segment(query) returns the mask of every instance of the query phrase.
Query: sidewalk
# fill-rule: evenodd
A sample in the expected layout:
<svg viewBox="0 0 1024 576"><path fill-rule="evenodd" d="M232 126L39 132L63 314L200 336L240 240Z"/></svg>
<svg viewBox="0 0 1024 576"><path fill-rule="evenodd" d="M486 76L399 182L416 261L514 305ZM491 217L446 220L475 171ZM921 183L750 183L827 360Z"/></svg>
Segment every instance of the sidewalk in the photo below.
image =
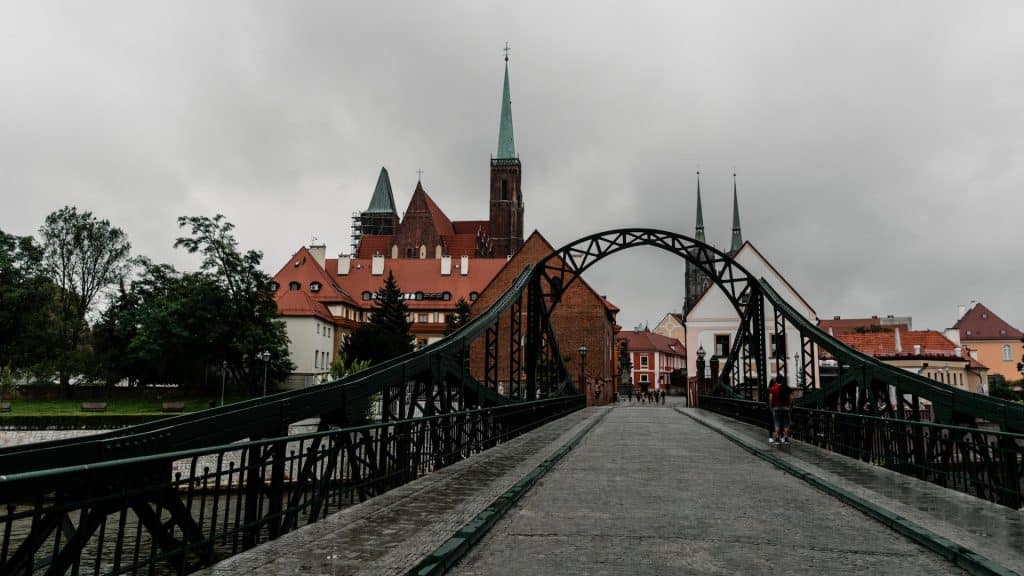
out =
<svg viewBox="0 0 1024 576"><path fill-rule="evenodd" d="M295 574L369 575L402 574L434 550L499 496L558 449L590 421L607 409L593 408L576 412L473 457L428 475L250 550L226 559L199 573L208 576L290 575Z"/></svg>
<svg viewBox="0 0 1024 576"><path fill-rule="evenodd" d="M740 422L704 410L678 409L714 429L724 429L741 438L754 448L771 451L773 455L876 505L895 513L945 538L1018 572L1024 573L1024 513L905 475L795 441L785 449L773 449L768 445L765 429Z"/></svg>

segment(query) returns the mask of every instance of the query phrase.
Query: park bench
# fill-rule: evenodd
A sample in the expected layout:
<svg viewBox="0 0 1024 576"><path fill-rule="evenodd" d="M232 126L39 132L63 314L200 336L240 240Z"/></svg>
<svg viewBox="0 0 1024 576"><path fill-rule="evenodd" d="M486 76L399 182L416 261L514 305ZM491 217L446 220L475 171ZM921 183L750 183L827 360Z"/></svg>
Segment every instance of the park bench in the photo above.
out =
<svg viewBox="0 0 1024 576"><path fill-rule="evenodd" d="M0 402L0 412L10 412L11 410L11 402Z"/></svg>
<svg viewBox="0 0 1024 576"><path fill-rule="evenodd" d="M184 412L185 403L180 401L173 401L171 402L163 402L161 405L161 412Z"/></svg>
<svg viewBox="0 0 1024 576"><path fill-rule="evenodd" d="M107 402L82 402L81 405L81 411L86 412L105 412L107 409Z"/></svg>

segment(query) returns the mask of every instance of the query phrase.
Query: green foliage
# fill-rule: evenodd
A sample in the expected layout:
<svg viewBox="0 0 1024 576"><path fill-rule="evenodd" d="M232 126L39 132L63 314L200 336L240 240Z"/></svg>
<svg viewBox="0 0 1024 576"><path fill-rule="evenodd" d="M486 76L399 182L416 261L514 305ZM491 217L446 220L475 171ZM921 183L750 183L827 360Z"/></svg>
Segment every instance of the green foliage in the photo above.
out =
<svg viewBox="0 0 1024 576"><path fill-rule="evenodd" d="M471 319L470 304L461 296L456 305L455 312L447 317L446 322L445 335L449 335L468 323Z"/></svg>
<svg viewBox="0 0 1024 576"><path fill-rule="evenodd" d="M330 372L331 379L338 379L366 370L370 365L369 361L354 359L348 361L344 355L337 355L331 363Z"/></svg>
<svg viewBox="0 0 1024 576"><path fill-rule="evenodd" d="M46 374L53 371L53 350L56 345L57 292L51 281L43 274L42 259L42 248L30 237L20 237L7 234L0 230L0 365L8 369L12 378L18 373Z"/></svg>
<svg viewBox="0 0 1024 576"><path fill-rule="evenodd" d="M62 388L66 395L70 395L70 381L72 374L81 370L84 354L83 337L88 331L87 318L98 296L125 275L129 266L130 244L124 232L106 220L99 220L90 211L80 212L74 207L67 206L48 215L41 229L43 272L57 288L56 295L58 301L56 362Z"/></svg>
<svg viewBox="0 0 1024 576"><path fill-rule="evenodd" d="M1022 400L1020 393L1015 390L1006 380L1001 374L992 374L989 376L988 389L989 395L993 397L1014 401L1018 401Z"/></svg>
<svg viewBox="0 0 1024 576"><path fill-rule="evenodd" d="M368 323L361 326L352 332L342 343L342 355L352 360L367 361L371 366L413 351L413 344L408 317L408 310L393 274L390 273L383 286L376 293L375 308Z"/></svg>

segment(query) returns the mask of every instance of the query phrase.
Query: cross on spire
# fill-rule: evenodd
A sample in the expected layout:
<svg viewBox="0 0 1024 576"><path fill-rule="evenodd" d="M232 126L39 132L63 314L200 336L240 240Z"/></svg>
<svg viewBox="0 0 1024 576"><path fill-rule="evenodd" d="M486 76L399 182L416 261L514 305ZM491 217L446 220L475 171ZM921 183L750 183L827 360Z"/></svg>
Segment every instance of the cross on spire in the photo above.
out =
<svg viewBox="0 0 1024 576"><path fill-rule="evenodd" d="M509 54L511 50L509 46L509 44L506 40L505 45L503 51L505 55L504 58L505 62L509 62Z"/></svg>
<svg viewBox="0 0 1024 576"><path fill-rule="evenodd" d="M418 169L417 171L418 177L418 181L421 182L422 178L423 171L422 169Z"/></svg>

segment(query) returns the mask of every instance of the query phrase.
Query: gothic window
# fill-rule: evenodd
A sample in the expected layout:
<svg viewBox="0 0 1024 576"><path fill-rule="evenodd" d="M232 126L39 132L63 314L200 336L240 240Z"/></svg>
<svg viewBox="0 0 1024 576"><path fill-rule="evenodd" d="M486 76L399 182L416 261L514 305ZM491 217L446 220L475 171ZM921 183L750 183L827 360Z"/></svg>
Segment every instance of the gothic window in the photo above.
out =
<svg viewBox="0 0 1024 576"><path fill-rule="evenodd" d="M771 348L773 357L786 359L786 349L784 336L777 334L771 334Z"/></svg>
<svg viewBox="0 0 1024 576"><path fill-rule="evenodd" d="M406 252L406 258L415 258L416 256L416 251L415 247L407 247Z"/></svg>
<svg viewBox="0 0 1024 576"><path fill-rule="evenodd" d="M501 192L500 199L504 201L504 200L508 200L508 192L507 187L508 189L507 183L508 185L507 179L503 178L501 181Z"/></svg>

